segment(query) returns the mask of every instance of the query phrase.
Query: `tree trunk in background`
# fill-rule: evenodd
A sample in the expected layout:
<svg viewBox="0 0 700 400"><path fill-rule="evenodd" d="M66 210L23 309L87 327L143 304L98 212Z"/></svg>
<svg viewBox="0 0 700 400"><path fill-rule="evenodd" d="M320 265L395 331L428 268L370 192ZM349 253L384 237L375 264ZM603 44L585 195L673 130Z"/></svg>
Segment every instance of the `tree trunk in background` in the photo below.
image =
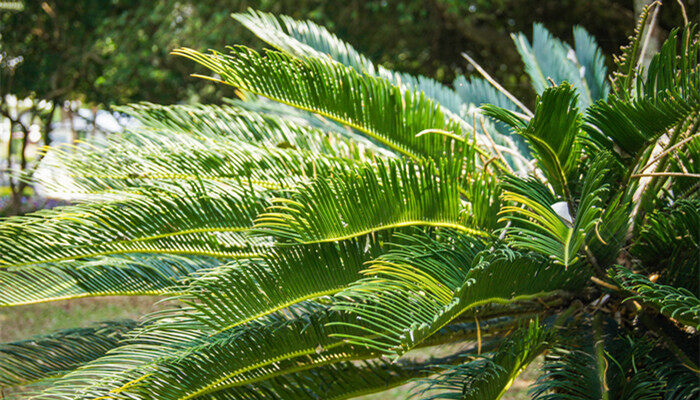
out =
<svg viewBox="0 0 700 400"><path fill-rule="evenodd" d="M58 99L51 102L51 107L48 112L43 112L35 107L22 113L15 118L11 115L9 111L3 113L4 117L8 119L10 123L10 135L7 146L7 183L11 190L10 200L5 213L7 215L17 215L22 213L22 201L25 196L25 190L31 186L26 179L17 179L13 177L13 173L20 173L26 175L22 178L31 178L44 155L41 154L31 161L27 159L27 151L29 143L29 134L30 128L35 122L39 124L39 128L42 133L43 144L47 146L51 144L52 121L56 109L56 105L59 101ZM12 146L14 141L12 135L15 131L17 127L21 132L21 142L18 157L18 164L13 163L13 155ZM21 117L28 114L29 122L24 124ZM16 172L13 168L16 164L18 168Z"/></svg>

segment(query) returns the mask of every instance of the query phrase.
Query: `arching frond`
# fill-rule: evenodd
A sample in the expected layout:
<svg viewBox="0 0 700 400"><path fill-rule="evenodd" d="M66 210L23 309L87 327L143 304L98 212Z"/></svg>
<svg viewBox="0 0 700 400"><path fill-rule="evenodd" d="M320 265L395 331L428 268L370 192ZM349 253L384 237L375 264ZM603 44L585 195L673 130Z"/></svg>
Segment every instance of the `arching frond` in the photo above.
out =
<svg viewBox="0 0 700 400"><path fill-rule="evenodd" d="M404 73L391 71L381 66L375 66L368 58L361 54L349 44L341 40L324 28L310 21L298 21L286 16L278 16L249 9L248 13L233 14L234 18L240 22L260 38L277 49L300 58L311 57L322 59L330 59L354 69L358 72L385 79L397 86L410 92L421 91L428 97L450 111L454 115L461 115L463 103L453 89L442 84L433 79L422 76L414 76Z"/></svg>
<svg viewBox="0 0 700 400"><path fill-rule="evenodd" d="M542 373L530 389L530 395L537 400L598 400L603 398L603 389L598 377L605 372L598 370L605 365L598 364L592 342L584 340L589 337L572 336L562 338L546 356Z"/></svg>
<svg viewBox="0 0 700 400"><path fill-rule="evenodd" d="M232 16L257 36L277 49L301 58L306 57L329 58L347 66L351 67L359 72L375 75L377 71L373 63L366 57L358 52L354 47L340 39L325 28L310 21L298 21L283 15L278 17L271 14L249 9L247 13L237 13Z"/></svg>
<svg viewBox="0 0 700 400"><path fill-rule="evenodd" d="M360 149L354 141L347 139L341 134L330 130L326 125L317 126L306 116L267 110L251 111L252 105L258 103L251 101L246 102L230 101L229 104L219 106L207 105L175 105L165 106L148 103L133 104L125 107L120 107L116 109L132 116L148 129L158 132L168 132L170 135L148 136L144 143L156 143L163 139L172 141L172 136L180 137L184 136L197 139L204 143L212 145L223 143L238 143L242 142L274 148L294 148L339 157L355 159L364 156L369 157L371 153L368 148ZM110 143L133 139L110 136Z"/></svg>
<svg viewBox="0 0 700 400"><path fill-rule="evenodd" d="M522 136L527 140L539 165L546 177L557 193L568 199L571 198L568 181L579 160L580 146L577 142L577 138L580 132L581 116L576 106L577 102L577 97L572 87L566 84L546 89L538 100L534 117L527 121L507 110L490 105L482 107L485 113L510 125Z"/></svg>
<svg viewBox="0 0 700 400"><path fill-rule="evenodd" d="M194 398L226 389L253 383L288 373L296 372L341 361L377 357L371 350L347 344L331 336L331 332L348 332L349 328L337 327L329 328L328 323L346 321L344 317L334 312L316 311L309 313L296 314L294 318L289 320L277 318L278 322L257 327L253 325L240 329L230 330L204 339L204 343L158 359L145 370L138 384L126 384L114 392L147 397L151 387L159 387L159 398L166 400Z"/></svg>
<svg viewBox="0 0 700 400"><path fill-rule="evenodd" d="M598 103L591 107L585 119L587 123L584 128L594 142L602 148L620 155L622 159L634 160L641 150L645 148L679 122L693 115L697 114L700 110L700 98L687 101L680 96L658 97L655 101L644 98L632 100L622 100L616 97L612 97L606 102Z"/></svg>
<svg viewBox="0 0 700 400"><path fill-rule="evenodd" d="M50 167L56 168L69 177L55 182L46 179L43 183L55 192L77 193L81 200L90 199L93 192L138 190L141 186L204 180L209 180L239 187L252 185L261 189L279 189L320 177L326 177L359 163L359 160L322 154L293 148L283 149L232 141L209 143L180 136L172 136L168 139L158 138L150 142L149 134L141 134L139 140L145 143L134 143L130 140L121 140L106 147L96 149L86 146L54 149Z"/></svg>
<svg viewBox="0 0 700 400"><path fill-rule="evenodd" d="M40 264L24 267L0 269L0 307L21 305L60 300L99 296L120 296L167 295L180 293L184 288L184 281L190 276L200 270L218 265L221 261L205 257L189 258L167 255L128 255L124 256L101 257L91 261L75 261Z"/></svg>
<svg viewBox="0 0 700 400"><path fill-rule="evenodd" d="M542 375L532 387L530 392L535 400L597 400L602 398L647 400L658 399L692 399L700 390L696 384L682 385L697 378L697 372L685 367L657 342L647 336L623 335L619 333L616 321L599 316L593 316L593 322L586 316L569 321L567 327L560 331L561 336L552 349L546 356Z"/></svg>
<svg viewBox="0 0 700 400"><path fill-rule="evenodd" d="M684 29L682 35L677 31L673 31L662 47L661 51L653 57L646 78L641 76L637 77L636 92L617 93L605 102L599 102L588 110L586 130L594 141L603 148L620 153L623 159L628 158L635 162L640 151L666 133L680 122L689 119L697 119L700 109L700 53L695 26Z"/></svg>
<svg viewBox="0 0 700 400"><path fill-rule="evenodd" d="M114 254L137 253L160 253L204 255L234 258L253 254L260 241L246 236L255 215L264 209L264 204L243 191L235 191L229 187L204 187L198 184L190 184L181 188L184 193L169 193L159 188L155 190L142 189L140 193L125 200L63 207L42 211L22 217L3 220L0 224L0 266L4 268Z"/></svg>
<svg viewBox="0 0 700 400"><path fill-rule="evenodd" d="M648 303L659 309L662 314L688 325L698 328L700 324L700 299L688 290L683 288L678 288L653 282L643 275L634 273L628 269L619 266L614 272L614 277L622 287L634 294L629 300L638 300L644 303Z"/></svg>
<svg viewBox="0 0 700 400"><path fill-rule="evenodd" d="M198 318L215 331L227 330L301 302L335 294L361 277L360 272L365 262L379 255L383 248L381 241L388 239L380 235L376 238L364 237L337 243L327 243L305 246L283 247L267 253L265 259L235 263L225 267L219 267L203 275L191 284L182 300L190 304L201 314Z"/></svg>
<svg viewBox="0 0 700 400"><path fill-rule="evenodd" d="M603 184L605 176L608 172L607 167L608 157L603 153L591 164L584 180L581 201L574 216L569 215L569 206L562 202L565 212L559 213L554 210L555 196L540 182L532 179L528 180L512 177L505 178L503 200L515 204L502 207L503 218L514 223L506 229L507 240L515 247L534 251L547 256L566 268L576 263L579 259L579 254L586 242L587 237L591 234L600 220L602 211L601 197L607 190L607 186Z"/></svg>
<svg viewBox="0 0 700 400"><path fill-rule="evenodd" d="M85 363L96 359L102 356L108 351L118 346L119 342L125 337L127 332L135 328L137 324L132 321L123 321L119 322L105 322L89 328L68 329L47 335L12 343L0 344L0 388L17 385L25 385L46 378L56 377L76 368Z"/></svg>
<svg viewBox="0 0 700 400"><path fill-rule="evenodd" d="M697 260L697 250L700 245L700 233L697 228L700 223L700 200L681 200L668 209L660 209L650 215L640 229L639 235L631 250L632 254L640 260L649 274L661 272L659 283L685 288L694 293L698 293L698 283L697 279L699 268Z"/></svg>
<svg viewBox="0 0 700 400"><path fill-rule="evenodd" d="M287 198L274 199L271 207L256 220L256 231L282 239L300 243L311 243L337 241L394 228L418 226L449 227L462 230L470 234L485 236L485 232L462 225L462 208L459 196L459 187L455 178L461 174L460 164L452 162L443 162L438 166L430 162L416 164L410 163L387 162L376 169L366 168L336 176L332 179L318 180L295 191ZM364 205L372 205L362 210L358 209Z"/></svg>
<svg viewBox="0 0 700 400"><path fill-rule="evenodd" d="M533 41L531 45L523 33L513 35L513 39L525 65L526 70L537 93L541 94L551 86L567 82L573 86L579 96L583 110L597 101L604 98L609 88L605 79L605 69L604 60L597 45L592 37L586 33L583 28L577 27L574 31L575 49L553 37L542 24L536 23L533 27Z"/></svg>
<svg viewBox="0 0 700 400"><path fill-rule="evenodd" d="M387 390L431 373L430 368L436 360L420 361L403 361L392 363L386 360L371 360L352 363L348 362L342 362L292 374L282 376L254 385L235 387L199 397L208 400L239 400L244 399L259 400L274 399L297 400L313 400L317 399L334 400L349 399Z"/></svg>
<svg viewBox="0 0 700 400"><path fill-rule="evenodd" d="M311 58L298 59L283 53L268 51L263 55L243 47L231 48L229 55L214 52L206 55L190 49L179 49L175 53L196 61L220 76L223 82L288 105L316 113L353 128L397 153L415 158L421 156L436 158L449 154L453 147L462 148L461 142L441 135L416 135L428 129L447 131L457 136L464 136L460 123L446 117L438 105L418 92L402 90L385 80L361 74L349 67L319 59Z"/></svg>
<svg viewBox="0 0 700 400"><path fill-rule="evenodd" d="M562 269L558 270L539 259L497 253L472 259L485 245L459 234L446 232L445 242L424 239L411 245L401 246L372 262L364 273L366 277L339 294L335 307L357 317L356 325L369 332L378 335L373 339L357 336L346 337L349 341L370 346L388 354L401 355L415 346L468 309L491 303L510 303L533 298L546 296L573 286L580 278L580 274L565 273Z"/></svg>
<svg viewBox="0 0 700 400"><path fill-rule="evenodd" d="M498 400L508 390L518 375L539 355L549 347L553 332L549 329L539 325L539 322L531 321L528 327L522 327L516 331L489 357L478 358L471 362L450 368L435 377L424 381L424 390L438 389L440 393L422 398L429 399Z"/></svg>

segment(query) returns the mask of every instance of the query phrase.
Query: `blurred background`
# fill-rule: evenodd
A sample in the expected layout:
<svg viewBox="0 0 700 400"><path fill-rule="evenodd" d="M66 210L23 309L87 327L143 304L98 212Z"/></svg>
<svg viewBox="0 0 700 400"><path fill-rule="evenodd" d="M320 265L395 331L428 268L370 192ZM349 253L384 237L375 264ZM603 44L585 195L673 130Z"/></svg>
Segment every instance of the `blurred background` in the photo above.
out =
<svg viewBox="0 0 700 400"><path fill-rule="evenodd" d="M185 46L201 50L224 49L226 45L241 44L260 49L264 45L229 17L231 13L254 9L308 19L324 26L378 63L395 70L432 77L448 84L458 75L474 73L460 54L466 51L509 90L529 104L534 99L510 33L524 32L531 38L533 22L541 22L557 37L571 43L573 25L581 25L597 39L611 67L612 57L632 33L637 14L648 0L331 0L148 0L48 0L0 1L0 216L13 215L62 204L61 199L47 199L24 179L39 172L43 145L66 143L119 130L130 122L110 108L115 105L144 101L167 104L200 102L217 103L235 95L233 89L189 76L200 71L192 62L169 54L172 49ZM0 342L103 319L133 317L149 310L151 303L134 298L90 300L23 307L0 311ZM656 21L655 32L660 42L674 26L682 26L683 16L678 0L666 0ZM683 0L688 17L696 22L700 13L700 0Z"/></svg>

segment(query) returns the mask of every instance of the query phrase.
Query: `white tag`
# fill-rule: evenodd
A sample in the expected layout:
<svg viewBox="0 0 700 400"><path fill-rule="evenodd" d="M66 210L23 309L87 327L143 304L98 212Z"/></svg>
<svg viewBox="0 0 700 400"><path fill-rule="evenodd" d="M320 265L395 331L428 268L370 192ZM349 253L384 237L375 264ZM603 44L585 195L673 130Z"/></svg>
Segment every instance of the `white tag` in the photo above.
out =
<svg viewBox="0 0 700 400"><path fill-rule="evenodd" d="M573 225L573 218L570 213L570 211L567 202L561 201L551 205L551 207L559 217Z"/></svg>

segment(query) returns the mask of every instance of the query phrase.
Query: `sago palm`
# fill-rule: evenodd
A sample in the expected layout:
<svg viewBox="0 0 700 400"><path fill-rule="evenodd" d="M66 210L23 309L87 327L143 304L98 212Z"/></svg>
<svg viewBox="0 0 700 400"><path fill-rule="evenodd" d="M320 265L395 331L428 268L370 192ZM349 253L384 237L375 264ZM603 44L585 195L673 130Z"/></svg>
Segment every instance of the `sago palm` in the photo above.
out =
<svg viewBox="0 0 700 400"><path fill-rule="evenodd" d="M693 25L674 30L646 70L641 70L647 11L609 78L599 48L583 29L575 28L573 47L551 37L544 28L536 24L532 44L522 35L513 36L538 96L532 111L488 78L457 79L453 87L383 69L319 26L251 11L233 16L276 49L260 53L241 46L206 54L190 49L175 50L212 71L208 79L235 87L241 99L222 106L163 106L144 104L121 108L141 123L106 139L52 150L45 160L44 188L70 194L76 204L3 220L0 226L0 306L11 306L92 296L169 296L176 304L139 321L107 322L0 346L0 385L35 385L34 399L346 399L416 381L415 397L441 399L499 399L531 361L544 354L543 369L529 392L534 399L694 399L698 394L698 237L700 233L700 174L698 32Z"/></svg>

